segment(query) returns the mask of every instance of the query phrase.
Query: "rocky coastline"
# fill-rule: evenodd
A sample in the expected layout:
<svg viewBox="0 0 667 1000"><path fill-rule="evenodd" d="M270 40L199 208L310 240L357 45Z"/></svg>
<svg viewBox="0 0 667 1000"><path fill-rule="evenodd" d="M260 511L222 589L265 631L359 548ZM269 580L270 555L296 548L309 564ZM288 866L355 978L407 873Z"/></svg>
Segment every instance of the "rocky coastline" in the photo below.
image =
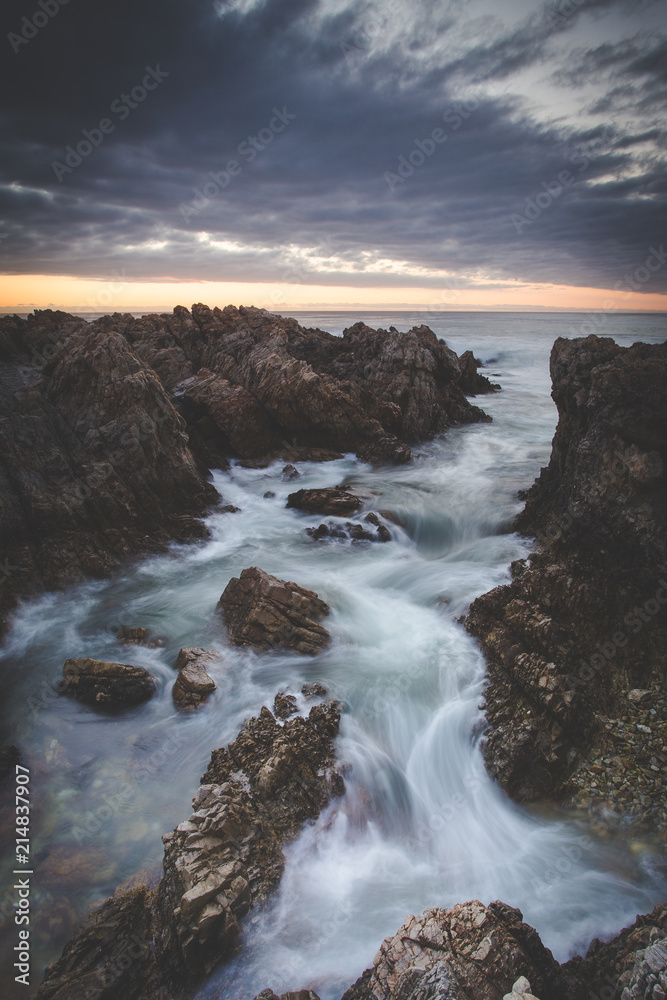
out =
<svg viewBox="0 0 667 1000"><path fill-rule="evenodd" d="M409 462L412 445L457 425L489 419L466 396L493 390L470 351L459 358L425 326L403 334L355 324L341 339L260 310L195 306L162 316L106 316L92 324L51 311L0 320L0 359L4 362L0 456L7 564L0 613L7 615L20 598L113 572L128 556L163 549L169 541L204 537L201 517L221 501L207 472L236 458L254 467L276 460L326 460L351 450L373 464ZM488 771L517 803L545 803L574 814L601 836L661 837L667 828L664 777L667 752L666 644L667 634L667 345L620 347L608 338L591 337L554 343L550 369L559 419L550 461L529 491L515 529L536 541L531 557L512 566L513 580L474 600L463 624L484 650L488 666L484 755ZM46 972L38 1000L186 1000L216 967L240 951L244 918L278 886L284 866L283 848L345 792L335 744L343 707L313 683L302 694L317 703L300 715L295 696L282 691L225 746L214 750L187 818L166 836L162 877L140 873L88 916ZM559 965L519 911L503 903L472 900L410 916L341 1000L627 1000L667 996L667 908L662 905L608 942L593 941L586 955ZM282 649L316 657L332 640L322 621L330 610L317 594L252 566L230 581L217 606L232 644L266 652ZM73 658L65 663L63 691L87 704L118 707L150 698L155 685L149 673L127 664ZM195 711L216 687L204 668L213 651L188 646L179 655L172 698L181 711ZM348 517L362 506L354 494L340 488L294 491L287 505L311 513ZM311 988L275 997L268 968L265 989L256 1000L318 1000ZM358 541L387 540L390 529L374 514L370 524L386 534L357 533Z"/></svg>
<svg viewBox="0 0 667 1000"><path fill-rule="evenodd" d="M325 461L351 451L372 464L410 461L412 445L461 424L490 419L466 397L494 389L469 351L460 359L424 325L407 332L374 330L358 322L339 337L256 308L213 308L198 303L190 310L179 306L170 314L135 317L125 313L104 316L91 323L66 313L49 310L0 318L0 494L2 505L0 627L18 600L114 572L128 557L165 549L168 543L206 537L201 518L222 501L209 480L210 468L227 468L231 457L259 467L275 459Z"/></svg>

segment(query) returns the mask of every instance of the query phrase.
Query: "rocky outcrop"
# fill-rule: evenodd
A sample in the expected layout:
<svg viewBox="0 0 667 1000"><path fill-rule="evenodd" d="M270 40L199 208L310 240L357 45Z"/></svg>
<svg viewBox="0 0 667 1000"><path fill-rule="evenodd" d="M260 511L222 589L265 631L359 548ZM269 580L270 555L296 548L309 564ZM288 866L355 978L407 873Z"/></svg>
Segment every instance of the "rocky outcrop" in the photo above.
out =
<svg viewBox="0 0 667 1000"><path fill-rule="evenodd" d="M221 655L214 651L196 647L187 647L180 650L175 667L179 672L172 689L172 696L174 703L184 710L193 710L201 706L216 688L216 684L207 672L206 664L219 659Z"/></svg>
<svg viewBox="0 0 667 1000"><path fill-rule="evenodd" d="M513 565L514 582L494 590L473 602L465 627L480 640L487 657L489 681L485 697L489 729L483 751L489 771L519 801L547 798L592 811L598 822L610 823L614 815L653 830L667 827L667 811L661 781L667 757L667 703L664 683L667 664L667 526L665 517L667 442L667 345L620 347L612 340L594 337L554 343L550 368L559 419L550 462L528 494L516 527L538 540L530 560Z"/></svg>
<svg viewBox="0 0 667 1000"><path fill-rule="evenodd" d="M331 487L333 488L303 489L288 495L286 506L309 513L345 517L359 510L363 504L363 500L359 497L344 489Z"/></svg>
<svg viewBox="0 0 667 1000"><path fill-rule="evenodd" d="M333 741L338 731L341 710L334 701L312 707L307 718L295 717L280 725L267 709L246 723L233 744L215 751L193 802L194 813L165 839L164 874L156 891L145 885L120 892L88 917L67 944L61 957L49 967L37 995L40 1000L66 1000L93 995L100 1000L154 1000L180 997L189 984L195 984L240 947L242 917L277 886L284 868L283 845L297 836L304 823L315 818L344 789L342 777L336 768Z"/></svg>
<svg viewBox="0 0 667 1000"><path fill-rule="evenodd" d="M330 633L316 621L329 614L329 606L313 592L305 589L292 582L283 581L266 573L256 566L242 571L240 578L231 578L218 603L232 642L240 646L253 646L260 649L289 649L305 655L315 655L327 646L331 639Z"/></svg>
<svg viewBox="0 0 667 1000"><path fill-rule="evenodd" d="M575 1000L579 1000L580 996L588 1000L591 994L617 1000L631 1000L636 997L661 999L660 988L667 995L664 985L667 955L665 951L665 940L667 936L667 904L655 908L650 914L639 916L634 924L624 930L610 941L604 943L596 939L591 944L585 957L576 957L561 967Z"/></svg>
<svg viewBox="0 0 667 1000"><path fill-rule="evenodd" d="M480 361L474 357L472 351L468 350L461 355L458 360L461 373L461 387L467 395L474 395L490 393L500 388L500 385L496 383L491 383L487 377L479 374L478 369L483 366Z"/></svg>
<svg viewBox="0 0 667 1000"><path fill-rule="evenodd" d="M500 902L493 902L486 907L476 900L447 909L434 908L409 918L396 934L383 942L371 968L345 994L343 1000L499 1000L512 991L514 983L522 976L528 980L535 995L542 1000L566 1000L568 988L560 968L533 928L523 922L521 912Z"/></svg>
<svg viewBox="0 0 667 1000"><path fill-rule="evenodd" d="M342 778L334 768L332 739L338 732L340 713L334 702L312 708L308 718L294 717L281 727L266 707L257 719L250 720L230 747L214 752L193 804L195 813L165 839L164 877L159 892L161 912L171 915L171 923L160 947L167 961L176 949L188 977L200 978L237 949L241 940L240 920L255 901L266 896L278 884L283 868L282 844L296 834L306 820L315 818L326 804L343 790Z"/></svg>
<svg viewBox="0 0 667 1000"><path fill-rule="evenodd" d="M206 479L209 468L226 468L230 457L261 466L275 458L327 460L353 450L370 462L408 462L411 444L455 425L489 418L465 399L468 363L463 374L457 356L425 326L405 333L372 329L358 323L341 337L302 328L296 321L253 308L210 309L201 304L166 315L106 315L91 323L61 312L37 311L25 321L16 316L0 318L0 501L2 508L0 587L0 615L7 614L18 598L110 573L129 555L163 549L168 541L205 537L206 531L199 519L219 498Z"/></svg>
<svg viewBox="0 0 667 1000"><path fill-rule="evenodd" d="M156 690L156 679L144 668L119 663L100 661L88 658L66 660L63 669L63 680L60 686L60 693L74 697L80 701L97 707L114 708L138 704L149 699Z"/></svg>
<svg viewBox="0 0 667 1000"><path fill-rule="evenodd" d="M198 518L217 500L217 492L201 477L189 448L185 426L154 371L133 352L125 338L111 328L105 331L74 317L48 310L31 315L26 322L16 317L0 318L0 503L1 507L0 546L4 561L0 591L0 617L15 605L16 599L110 573L130 554L162 550L169 540L202 537L207 533Z"/></svg>

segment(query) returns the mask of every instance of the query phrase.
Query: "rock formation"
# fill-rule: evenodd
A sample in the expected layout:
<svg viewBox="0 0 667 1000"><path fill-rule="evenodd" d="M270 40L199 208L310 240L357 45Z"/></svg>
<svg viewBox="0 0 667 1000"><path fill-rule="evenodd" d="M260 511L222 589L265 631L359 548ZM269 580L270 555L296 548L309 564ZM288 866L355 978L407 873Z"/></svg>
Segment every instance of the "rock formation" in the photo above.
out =
<svg viewBox="0 0 667 1000"><path fill-rule="evenodd" d="M183 418L177 413L154 371L132 351L126 339L110 327L106 332L77 318L48 310L35 313L26 321L13 317L0 318L0 500L2 507L0 546L5 562L0 597L0 616L11 608L19 596L28 596L44 589L56 589L113 571L122 559L135 553L161 549L169 540L202 537L206 532L198 518L217 500L217 492L203 479L190 452Z"/></svg>
<svg viewBox="0 0 667 1000"><path fill-rule="evenodd" d="M84 658L82 659L68 659L63 666L63 680L60 687L60 692L73 697L80 701L97 707L114 708L137 704L147 700L153 695L156 689L156 679L144 668L118 663Z"/></svg>
<svg viewBox="0 0 667 1000"><path fill-rule="evenodd" d="M523 922L521 912L500 902L493 902L487 908L476 900L446 909L428 909L417 917L411 916L396 934L383 942L373 964L345 994L343 1000L476 1000L502 1000L504 994L512 992L513 984L521 977L526 977L539 1000L566 1000L568 988L560 968L533 928Z"/></svg>
<svg viewBox="0 0 667 1000"><path fill-rule="evenodd" d="M667 636L667 524L665 515L667 442L667 345L620 347L610 339L594 337L554 343L551 360L553 395L560 414L550 462L527 495L525 509L516 522L521 533L537 537L537 548L528 561L513 565L514 580L473 602L465 627L480 640L487 657L489 678L485 702L489 728L483 751L489 771L519 801L548 798L592 810L599 820L616 812L654 830L667 827L667 812L662 783L667 751L667 706L665 683Z"/></svg>
<svg viewBox="0 0 667 1000"><path fill-rule="evenodd" d="M305 655L315 655L327 646L331 639L330 633L315 620L328 615L330 607L315 594L293 583L280 580L255 567L242 570L240 578L232 578L221 596L218 607L222 612L232 643L241 646L249 645L261 649L290 649Z"/></svg>
<svg viewBox="0 0 667 1000"><path fill-rule="evenodd" d="M286 507L297 509L309 513L344 517L354 513L362 507L364 501L359 497L342 488L322 488L318 489L303 489L288 495Z"/></svg>
<svg viewBox="0 0 667 1000"><path fill-rule="evenodd" d="M36 996L41 1000L66 1000L93 995L99 1000L152 1000L179 997L187 984L194 984L238 949L241 939L240 921L250 908L278 885L284 865L282 846L296 836L305 822L315 819L333 798L343 793L343 779L336 768L333 741L339 728L340 709L333 701L312 707L307 718L295 717L280 725L267 708L246 723L233 744L215 751L193 802L194 813L165 838L164 874L156 891L145 885L119 892L86 919L65 947L62 957L50 966Z"/></svg>
<svg viewBox="0 0 667 1000"><path fill-rule="evenodd" d="M220 659L220 654L213 650L209 650L198 647L188 647L180 650L175 667L179 672L172 689L172 699L181 708L185 710L192 710L201 706L216 688L215 683L206 670L206 664Z"/></svg>
<svg viewBox="0 0 667 1000"><path fill-rule="evenodd" d="M116 314L89 323L59 311L37 311L25 321L16 316L0 318L0 497L2 502L0 616L11 609L18 598L110 573L129 555L161 549L168 541L203 537L206 533L199 519L219 498L206 478L208 468L227 468L230 456L261 466L275 458L325 460L353 450L370 462L409 461L411 444L459 424L489 419L466 399L465 391L491 391L491 383L470 382L470 361L461 369L457 356L425 326L406 333L370 329L358 323L340 338L256 308L211 309L201 304L166 315L133 316Z"/></svg>

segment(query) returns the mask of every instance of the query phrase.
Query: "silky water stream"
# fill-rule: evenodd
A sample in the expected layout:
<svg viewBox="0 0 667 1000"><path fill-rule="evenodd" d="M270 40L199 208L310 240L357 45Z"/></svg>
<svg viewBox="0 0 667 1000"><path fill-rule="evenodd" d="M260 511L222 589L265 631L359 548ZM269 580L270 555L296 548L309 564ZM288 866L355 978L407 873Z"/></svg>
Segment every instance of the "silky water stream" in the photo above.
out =
<svg viewBox="0 0 667 1000"><path fill-rule="evenodd" d="M281 482L282 462L263 470L233 469L213 474L216 487L240 512L210 516L211 538L138 563L113 580L92 583L29 603L20 610L0 652L5 697L4 722L31 761L35 810L33 841L37 961L52 960L86 907L144 866L159 866L162 834L184 819L212 749L233 739L242 723L282 690L298 693L304 681L318 681L346 705L337 750L346 767L346 793L289 847L281 887L267 905L247 918L243 953L202 987L201 998L253 996L268 985L278 993L309 985L325 1000L334 1000L369 965L383 937L397 930L411 912L473 899L500 899L519 908L560 960L585 948L593 936L610 935L664 898L666 888L650 846L604 843L568 817L516 807L486 775L479 749L485 664L476 644L456 621L476 596L509 579L509 563L529 552L530 543L511 532L511 520L521 507L516 491L529 486L548 458L557 413L549 397L548 354L555 337L572 335L585 318L532 315L449 314L425 319L456 351L472 348L504 391L476 401L493 416L493 423L464 427L415 449L415 461L404 467L372 469L350 456L326 464L300 463L298 484ZM214 606L230 577L253 565L317 591L331 606L332 647L316 658L230 649ZM402 522L389 543L314 542L303 530L322 521L285 508L286 495L296 488L343 483L369 494L365 509L389 508ZM118 716L102 715L54 693L66 657L89 656L144 665L159 678L159 692L148 704ZM225 650L224 664L211 669L218 688L203 710L179 716L170 700L176 654L186 644ZM662 318L609 316L604 331L622 344L665 339ZM164 648L122 647L114 636L119 625L148 626L166 639ZM299 321L340 332L347 318L310 314ZM0 919L7 922L13 898L0 899ZM371 316L371 325L397 324L395 316ZM406 316L400 328L426 321L423 316Z"/></svg>

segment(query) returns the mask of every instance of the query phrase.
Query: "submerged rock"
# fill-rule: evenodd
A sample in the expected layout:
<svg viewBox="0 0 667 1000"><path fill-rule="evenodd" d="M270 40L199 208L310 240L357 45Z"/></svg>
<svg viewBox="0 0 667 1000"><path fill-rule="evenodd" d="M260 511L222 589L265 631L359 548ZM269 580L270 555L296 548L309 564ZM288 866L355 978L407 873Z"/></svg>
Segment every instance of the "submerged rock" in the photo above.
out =
<svg viewBox="0 0 667 1000"><path fill-rule="evenodd" d="M240 578L231 578L217 605L222 612L232 642L236 645L248 645L263 649L290 649L305 655L314 655L326 647L331 639L330 633L315 621L329 614L329 606L313 592L305 589L292 582L283 581L254 566L242 571Z"/></svg>
<svg viewBox="0 0 667 1000"><path fill-rule="evenodd" d="M526 508L516 521L519 531L537 537L536 551L527 562L514 566L515 580L475 600L466 621L467 630L480 639L488 664L486 711L489 727L483 750L489 772L518 801L553 799L592 814L597 824L608 825L629 820L652 830L667 830L667 807L661 775L667 763L667 694L664 683L667 669L667 524L664 513L667 452L667 345L638 344L622 349L612 339L593 337L571 341L556 340L551 359L553 394L560 414L549 465L526 495Z"/></svg>
<svg viewBox="0 0 667 1000"><path fill-rule="evenodd" d="M143 627L121 627L117 633L117 637L123 644L130 645L143 645L152 648L159 648L164 646L164 640L154 635L150 629Z"/></svg>
<svg viewBox="0 0 667 1000"><path fill-rule="evenodd" d="M296 713L298 709L296 697L284 692L279 692L275 697L273 710L276 717L281 720L285 720Z"/></svg>
<svg viewBox="0 0 667 1000"><path fill-rule="evenodd" d="M147 700L153 695L156 689L156 679L144 668L120 663L101 661L89 658L66 660L63 669L63 680L60 687L61 693L71 696L84 703L102 707L118 707L137 704Z"/></svg>
<svg viewBox="0 0 667 1000"><path fill-rule="evenodd" d="M286 506L304 511L308 513L331 515L345 517L360 509L363 504L363 500L357 496L343 489L337 488L322 488L320 489L303 489L289 495Z"/></svg>
<svg viewBox="0 0 667 1000"><path fill-rule="evenodd" d="M371 512L364 519L366 523L374 526L375 530L370 530L360 522L328 522L320 524L317 528L306 528L306 534L318 541L325 540L344 540L374 542L386 542L391 541L392 537L390 532L386 525L382 523L378 516Z"/></svg>
<svg viewBox="0 0 667 1000"><path fill-rule="evenodd" d="M207 672L205 664L215 660L219 660L220 656L216 651L195 647L188 647L180 650L175 667L180 671L172 689L172 699L179 707L187 710L198 708L216 688L216 684Z"/></svg>
<svg viewBox="0 0 667 1000"><path fill-rule="evenodd" d="M286 464L282 470L281 479L285 482L289 482L294 480L300 478L300 474L296 468L291 464Z"/></svg>

